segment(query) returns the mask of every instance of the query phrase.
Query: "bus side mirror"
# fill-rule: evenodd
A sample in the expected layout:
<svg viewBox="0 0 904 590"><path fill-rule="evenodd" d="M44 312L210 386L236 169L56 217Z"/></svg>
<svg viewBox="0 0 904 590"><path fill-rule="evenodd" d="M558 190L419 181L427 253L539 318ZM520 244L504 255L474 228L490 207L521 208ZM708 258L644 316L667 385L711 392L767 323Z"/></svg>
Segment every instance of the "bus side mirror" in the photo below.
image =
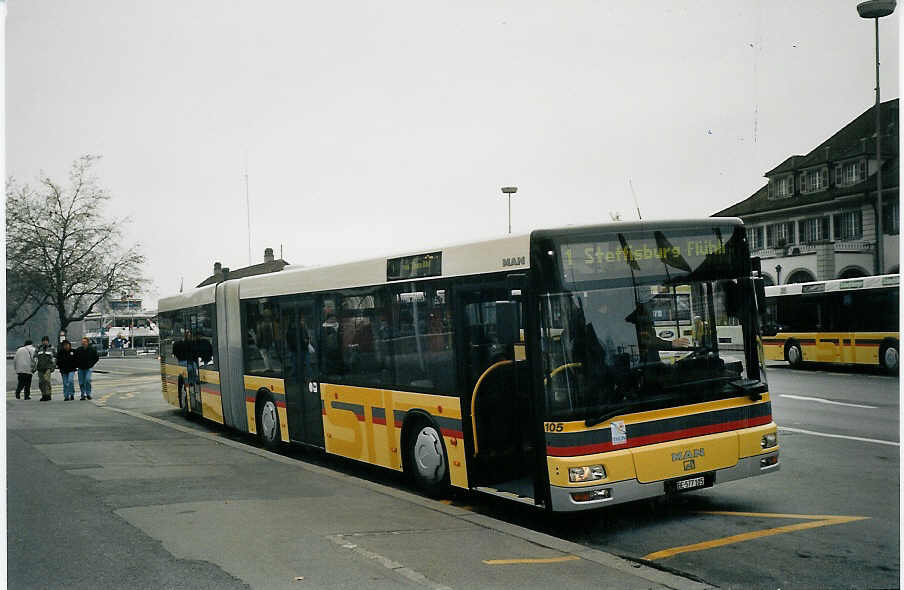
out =
<svg viewBox="0 0 904 590"><path fill-rule="evenodd" d="M510 301L496 301L496 334L500 344L504 346L510 346L520 341L520 325L518 309L519 307L517 303Z"/></svg>
<svg viewBox="0 0 904 590"><path fill-rule="evenodd" d="M724 299L725 309L729 316L733 317L737 317L741 307L741 282L737 283L729 281L724 282Z"/></svg>

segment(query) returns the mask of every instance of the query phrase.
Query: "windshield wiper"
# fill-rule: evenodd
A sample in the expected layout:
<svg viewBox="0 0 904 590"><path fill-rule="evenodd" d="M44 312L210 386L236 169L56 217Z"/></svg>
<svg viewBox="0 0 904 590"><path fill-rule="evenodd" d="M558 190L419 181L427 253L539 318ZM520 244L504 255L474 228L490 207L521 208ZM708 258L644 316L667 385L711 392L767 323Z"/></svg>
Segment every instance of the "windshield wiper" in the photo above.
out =
<svg viewBox="0 0 904 590"><path fill-rule="evenodd" d="M736 379L728 382L728 384L734 387L739 391L748 395L754 400L759 400L762 398L762 394L768 391L768 386L760 380L745 379L740 382Z"/></svg>
<svg viewBox="0 0 904 590"><path fill-rule="evenodd" d="M585 427L592 427L620 414L633 407L633 405L623 405L610 410L596 417L585 419Z"/></svg>
<svg viewBox="0 0 904 590"><path fill-rule="evenodd" d="M732 387L737 391L748 395L754 400L759 400L768 389L766 384L758 380L740 379L742 378L731 376L721 376L689 381L684 381L670 385L665 386L664 389L668 390L698 385L703 385L722 382Z"/></svg>

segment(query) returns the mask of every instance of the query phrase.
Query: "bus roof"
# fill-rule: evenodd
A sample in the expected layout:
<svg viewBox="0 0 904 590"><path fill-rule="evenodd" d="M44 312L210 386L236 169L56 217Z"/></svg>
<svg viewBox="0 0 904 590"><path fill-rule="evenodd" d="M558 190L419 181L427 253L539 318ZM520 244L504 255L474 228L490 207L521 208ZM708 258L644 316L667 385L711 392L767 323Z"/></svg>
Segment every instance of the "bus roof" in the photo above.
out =
<svg viewBox="0 0 904 590"><path fill-rule="evenodd" d="M530 267L530 245L532 237L573 233L628 231L677 228L690 226L703 227L722 225L743 225L739 218L700 218L680 220L648 220L544 229L526 233L425 249L358 261L313 267L287 266L282 271L237 279L240 284L240 295L242 299L383 284L393 282L387 277L389 261L404 260L411 264L423 263L426 257L439 253L441 260L438 272L423 276L400 277L400 279L426 280L507 271L523 271ZM159 299L158 308L159 312L213 303L215 298L215 284Z"/></svg>
<svg viewBox="0 0 904 590"><path fill-rule="evenodd" d="M765 288L766 296L771 297L817 293L845 291L863 289L870 289L899 286L900 278L898 274L871 276L847 279L840 279L783 285L770 286Z"/></svg>

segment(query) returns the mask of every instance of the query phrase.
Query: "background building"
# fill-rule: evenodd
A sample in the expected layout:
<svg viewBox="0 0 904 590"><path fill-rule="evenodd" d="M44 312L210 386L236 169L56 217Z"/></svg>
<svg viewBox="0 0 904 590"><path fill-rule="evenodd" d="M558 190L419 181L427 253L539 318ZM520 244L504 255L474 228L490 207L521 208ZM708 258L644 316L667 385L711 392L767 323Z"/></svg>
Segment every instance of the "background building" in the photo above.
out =
<svg viewBox="0 0 904 590"><path fill-rule="evenodd" d="M212 284L219 283L227 279L234 279L280 271L290 263L282 259L274 259L273 249L268 247L264 252L264 261L261 263L231 270L227 267L223 267L220 262L214 262L214 273L197 285L198 288Z"/></svg>
<svg viewBox="0 0 904 590"><path fill-rule="evenodd" d="M767 284L782 284L870 275L878 272L876 221L876 175L882 173L884 272L893 273L899 271L899 130L898 98L882 103L881 165L876 159L875 109L871 107L805 155L792 155L764 175L768 180L767 184L746 199L714 214L718 216L737 216L745 221L752 255L760 257Z"/></svg>

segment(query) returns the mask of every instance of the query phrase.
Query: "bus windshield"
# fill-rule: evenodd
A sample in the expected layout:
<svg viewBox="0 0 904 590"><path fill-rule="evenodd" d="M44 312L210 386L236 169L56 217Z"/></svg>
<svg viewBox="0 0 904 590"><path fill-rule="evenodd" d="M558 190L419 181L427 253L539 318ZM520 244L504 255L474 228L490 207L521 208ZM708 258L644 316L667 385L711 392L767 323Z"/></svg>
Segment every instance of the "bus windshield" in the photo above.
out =
<svg viewBox="0 0 904 590"><path fill-rule="evenodd" d="M577 242L562 237L550 251L557 254L552 288L540 297L542 359L547 419L601 421L618 414L748 394L761 386L759 366L752 372L748 370L751 361L760 365L755 350L744 350L754 327L753 294L743 294L741 277L749 273L744 239L729 226L720 232L707 229L668 235L662 232L636 232ZM740 334L736 339L722 335L731 333Z"/></svg>

